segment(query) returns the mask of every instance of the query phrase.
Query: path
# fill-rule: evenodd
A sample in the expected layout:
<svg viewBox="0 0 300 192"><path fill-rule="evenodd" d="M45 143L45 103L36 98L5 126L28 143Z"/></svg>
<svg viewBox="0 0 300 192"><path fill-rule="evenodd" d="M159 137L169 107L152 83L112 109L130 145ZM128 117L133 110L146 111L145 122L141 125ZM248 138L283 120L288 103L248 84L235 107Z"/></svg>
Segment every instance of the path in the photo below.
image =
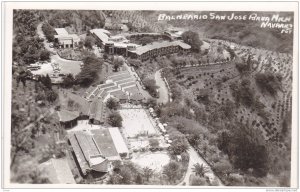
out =
<svg viewBox="0 0 300 192"><path fill-rule="evenodd" d="M177 185L183 185L184 182L186 186L188 186L190 185L189 180L190 176L193 174L193 170L194 164L199 163L200 165L203 164L204 166L209 168L209 170L205 175L209 177L212 182L215 178L218 182L219 187L220 186L224 186L221 181L214 173L211 169L210 167L202 157L196 152L192 146L191 145L188 151L190 159L189 162L188 168L185 176L182 182Z"/></svg>
<svg viewBox="0 0 300 192"><path fill-rule="evenodd" d="M158 97L157 102L158 104L161 103L165 104L169 102L169 94L167 86L163 79L161 75L161 71L163 69L161 69L157 71L156 71L155 75L155 79L156 83L159 87L158 89L159 93L159 99Z"/></svg>
<svg viewBox="0 0 300 192"><path fill-rule="evenodd" d="M44 42L43 43L45 48L52 53L55 53L54 49L50 47L50 43L48 43L46 38L42 30L42 28L43 22L42 22L38 24L37 29L37 33L39 37L39 38L43 38L44 40Z"/></svg>

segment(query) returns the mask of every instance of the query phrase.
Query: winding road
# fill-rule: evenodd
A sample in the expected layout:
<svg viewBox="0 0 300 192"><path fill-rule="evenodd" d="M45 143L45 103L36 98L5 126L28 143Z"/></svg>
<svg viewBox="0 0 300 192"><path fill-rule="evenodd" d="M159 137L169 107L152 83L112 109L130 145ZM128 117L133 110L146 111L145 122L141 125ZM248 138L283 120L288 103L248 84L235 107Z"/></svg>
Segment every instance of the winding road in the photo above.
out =
<svg viewBox="0 0 300 192"><path fill-rule="evenodd" d="M160 104L165 104L169 102L169 92L166 84L163 79L161 75L161 71L163 69L161 69L157 71L156 71L155 75L155 79L156 83L159 87L158 89L159 93L159 98L157 99L157 103Z"/></svg>

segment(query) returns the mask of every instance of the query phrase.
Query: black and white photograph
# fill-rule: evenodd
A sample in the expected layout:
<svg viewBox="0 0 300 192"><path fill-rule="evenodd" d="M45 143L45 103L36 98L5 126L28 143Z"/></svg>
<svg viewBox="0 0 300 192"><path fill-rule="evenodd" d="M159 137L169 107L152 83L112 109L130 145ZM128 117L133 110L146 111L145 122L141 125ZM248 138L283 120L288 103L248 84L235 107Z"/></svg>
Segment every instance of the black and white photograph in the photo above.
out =
<svg viewBox="0 0 300 192"><path fill-rule="evenodd" d="M292 9L278 6L272 10L272 2L264 3L266 11L251 6L240 9L230 7L226 9L216 6L210 9L192 6L188 9L173 5L172 9L164 6L153 9L122 6L107 8L99 2L86 8L70 4L37 8L28 6L12 8L9 19L4 28L11 25L10 34L5 34L5 57L11 56L10 60L5 59L5 95L3 105L9 107L3 119L5 124L4 138L5 160L4 179L10 184L21 187L25 184L30 187L54 184L70 187L83 186L87 188L91 186L109 188L114 186L151 187L222 187L298 187L298 145L298 107L298 39L298 8Z"/></svg>

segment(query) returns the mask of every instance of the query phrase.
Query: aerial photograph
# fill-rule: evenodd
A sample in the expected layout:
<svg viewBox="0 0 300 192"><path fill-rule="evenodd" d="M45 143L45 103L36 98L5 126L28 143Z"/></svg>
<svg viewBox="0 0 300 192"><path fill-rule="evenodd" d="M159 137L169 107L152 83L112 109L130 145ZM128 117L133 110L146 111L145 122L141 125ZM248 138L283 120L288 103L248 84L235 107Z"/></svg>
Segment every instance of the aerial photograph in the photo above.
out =
<svg viewBox="0 0 300 192"><path fill-rule="evenodd" d="M73 10L67 9L14 9L12 17L12 66L11 99L10 162L10 182L16 184L90 184L109 187L113 185L152 186L198 186L225 187L229 186L262 187L291 187L291 171L292 107L294 12L221 11L107 10Z"/></svg>

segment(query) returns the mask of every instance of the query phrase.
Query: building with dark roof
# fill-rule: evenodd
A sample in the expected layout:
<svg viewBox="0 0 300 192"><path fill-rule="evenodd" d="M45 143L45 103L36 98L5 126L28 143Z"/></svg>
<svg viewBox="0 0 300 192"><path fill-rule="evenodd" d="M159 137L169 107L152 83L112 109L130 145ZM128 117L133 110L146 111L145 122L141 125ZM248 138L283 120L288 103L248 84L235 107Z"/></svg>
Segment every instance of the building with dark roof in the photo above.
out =
<svg viewBox="0 0 300 192"><path fill-rule="evenodd" d="M78 131L69 133L68 137L71 146L76 158L78 164L83 175L85 175L89 172L108 172L110 168L110 161L121 160L120 154L128 156L129 152L127 146L122 137L121 134L117 128L100 128L87 131Z"/></svg>
<svg viewBox="0 0 300 192"><path fill-rule="evenodd" d="M79 117L80 113L77 111L71 111L65 110L61 109L63 110L58 111L59 121L62 127L67 128L71 128L77 125L77 120Z"/></svg>
<svg viewBox="0 0 300 192"><path fill-rule="evenodd" d="M105 116L104 104L102 100L96 98L96 99L93 100L90 106L89 117L89 119L90 123L95 124L103 124L105 119L106 114Z"/></svg>
<svg viewBox="0 0 300 192"><path fill-rule="evenodd" d="M73 132L69 134L69 141L72 147L72 149L76 157L77 162L83 175L85 175L89 172L91 171L102 172L107 172L108 170L108 166L109 166L107 158L102 154L97 144L92 135L93 134L82 132L84 131L80 131L76 132Z"/></svg>

